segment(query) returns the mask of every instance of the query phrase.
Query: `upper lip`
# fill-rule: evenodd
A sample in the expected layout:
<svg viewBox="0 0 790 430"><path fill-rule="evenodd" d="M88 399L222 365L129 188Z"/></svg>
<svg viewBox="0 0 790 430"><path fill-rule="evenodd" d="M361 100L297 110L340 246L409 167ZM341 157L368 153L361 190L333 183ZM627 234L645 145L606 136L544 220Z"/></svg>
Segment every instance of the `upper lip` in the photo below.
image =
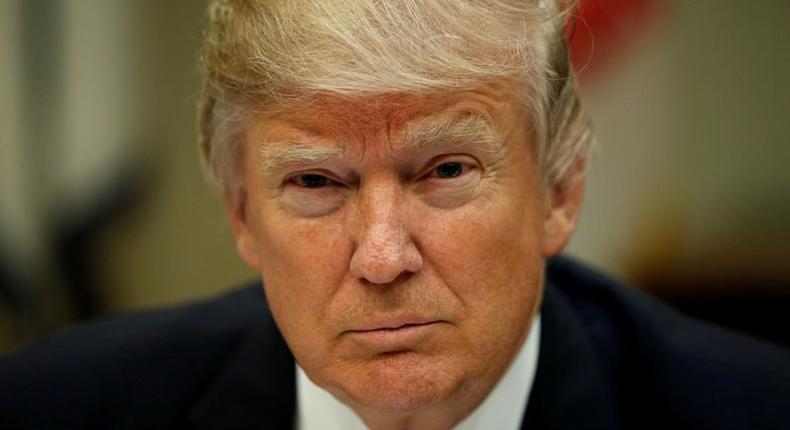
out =
<svg viewBox="0 0 790 430"><path fill-rule="evenodd" d="M364 332L380 330L393 330L406 327L406 326L423 325L441 321L435 318L430 318L418 316L398 316L400 317L388 318L382 318L366 322L352 327L347 331L356 332Z"/></svg>

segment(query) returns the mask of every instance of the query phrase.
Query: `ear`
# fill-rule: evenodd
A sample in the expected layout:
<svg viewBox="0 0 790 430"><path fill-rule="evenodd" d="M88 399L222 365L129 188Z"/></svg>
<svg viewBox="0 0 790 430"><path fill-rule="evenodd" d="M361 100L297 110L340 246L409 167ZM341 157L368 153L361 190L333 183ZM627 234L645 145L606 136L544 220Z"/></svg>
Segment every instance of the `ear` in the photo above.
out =
<svg viewBox="0 0 790 430"><path fill-rule="evenodd" d="M580 213L585 187L585 172L587 164L587 156L582 156L574 162L559 182L549 186L547 198L547 210L544 225L544 232L542 248L544 258L548 258L557 254L565 247L574 233Z"/></svg>
<svg viewBox="0 0 790 430"><path fill-rule="evenodd" d="M227 216L235 239L237 250L242 260L251 268L257 271L260 267L258 252L256 246L255 237L253 233L246 213L247 199L247 194L245 190L241 189L235 193L228 191L224 192L224 197Z"/></svg>

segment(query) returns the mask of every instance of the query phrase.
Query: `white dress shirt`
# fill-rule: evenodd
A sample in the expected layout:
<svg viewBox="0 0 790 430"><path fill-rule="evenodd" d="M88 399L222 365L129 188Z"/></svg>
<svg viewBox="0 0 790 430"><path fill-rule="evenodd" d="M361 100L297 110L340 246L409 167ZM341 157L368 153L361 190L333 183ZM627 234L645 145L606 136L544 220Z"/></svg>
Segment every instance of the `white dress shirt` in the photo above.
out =
<svg viewBox="0 0 790 430"><path fill-rule="evenodd" d="M519 429L526 407L537 368L540 333L540 314L535 318L527 338L516 357L504 375L485 399L471 414L455 426L453 430L488 430L492 429L511 430ZM366 426L353 410L337 400L329 393L313 383L297 365L297 415L296 430L367 430Z"/></svg>

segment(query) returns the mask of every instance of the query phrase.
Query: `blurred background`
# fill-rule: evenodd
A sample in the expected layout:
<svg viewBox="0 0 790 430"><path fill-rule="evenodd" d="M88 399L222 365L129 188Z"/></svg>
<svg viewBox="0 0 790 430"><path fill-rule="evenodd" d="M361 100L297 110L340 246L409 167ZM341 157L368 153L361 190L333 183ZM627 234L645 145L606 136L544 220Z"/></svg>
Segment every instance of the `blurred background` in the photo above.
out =
<svg viewBox="0 0 790 430"><path fill-rule="evenodd" d="M191 301L217 294L256 277L238 260L219 198L202 181L195 142L194 106L199 80L197 68L205 2L190 0L0 0L0 353L56 330L95 316ZM583 0L579 21L569 29L585 102L596 124L599 145L593 158L581 224L568 252L631 283L690 314L790 346L790 91L785 81L790 77L790 1L700 0Z"/></svg>

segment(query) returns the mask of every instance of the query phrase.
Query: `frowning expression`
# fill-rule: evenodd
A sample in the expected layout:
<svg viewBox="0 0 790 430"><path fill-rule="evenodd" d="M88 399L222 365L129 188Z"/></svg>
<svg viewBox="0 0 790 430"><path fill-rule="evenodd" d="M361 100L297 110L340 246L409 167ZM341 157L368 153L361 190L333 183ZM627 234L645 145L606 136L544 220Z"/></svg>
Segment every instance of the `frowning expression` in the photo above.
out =
<svg viewBox="0 0 790 430"><path fill-rule="evenodd" d="M270 309L295 357L311 379L354 408L388 411L410 411L490 389L507 367L525 337L540 301L544 258L558 251L569 235L550 227L552 212L541 182L527 116L512 95L516 91L509 85L490 85L467 91L428 97L389 95L354 101L319 96L301 107L253 114L245 130L245 193L228 207L240 253L247 263L261 272Z"/></svg>

